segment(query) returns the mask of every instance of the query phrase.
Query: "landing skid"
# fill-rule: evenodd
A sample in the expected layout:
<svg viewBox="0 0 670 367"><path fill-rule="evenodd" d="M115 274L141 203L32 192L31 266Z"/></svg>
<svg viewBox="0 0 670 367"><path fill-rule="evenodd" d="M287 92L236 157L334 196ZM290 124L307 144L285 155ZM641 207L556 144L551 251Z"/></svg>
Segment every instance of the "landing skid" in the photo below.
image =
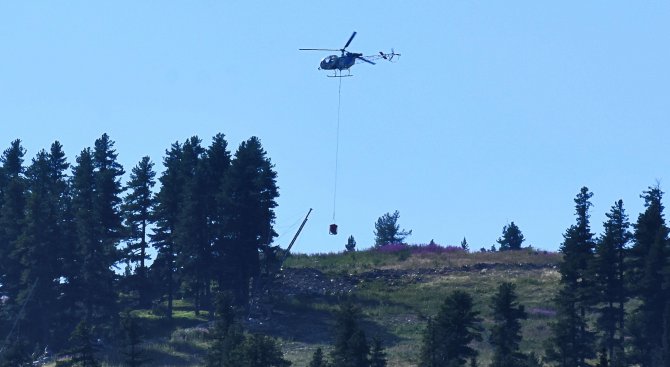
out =
<svg viewBox="0 0 670 367"><path fill-rule="evenodd" d="M347 74L349 75L327 75L327 77L336 78L351 77L355 75Z"/></svg>

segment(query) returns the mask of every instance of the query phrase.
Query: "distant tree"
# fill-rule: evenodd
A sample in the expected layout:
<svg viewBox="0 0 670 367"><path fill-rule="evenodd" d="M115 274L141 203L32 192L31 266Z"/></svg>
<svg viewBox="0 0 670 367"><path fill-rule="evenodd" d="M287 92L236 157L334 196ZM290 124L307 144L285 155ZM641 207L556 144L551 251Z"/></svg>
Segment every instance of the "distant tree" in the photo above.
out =
<svg viewBox="0 0 670 367"><path fill-rule="evenodd" d="M350 235L345 246L346 250L350 252L355 251L356 243L355 239L354 239L353 235Z"/></svg>
<svg viewBox="0 0 670 367"><path fill-rule="evenodd" d="M595 250L595 256L592 265L592 270L598 305L597 312L597 323L602 333L602 344L605 348L607 358L616 366L624 362L624 335L625 303L629 297L626 289L624 276L625 270L625 257L626 247L632 236L629 229L628 217L624 210L622 200L618 200L607 215L608 220L603 224L604 233L597 242Z"/></svg>
<svg viewBox="0 0 670 367"><path fill-rule="evenodd" d="M66 353L73 356L70 361L72 366L83 367L99 367L100 365L95 356L98 351L98 348L95 343L92 335L91 328L84 320L77 325L70 337L70 341L72 348Z"/></svg>
<svg viewBox="0 0 670 367"><path fill-rule="evenodd" d="M325 359L322 349L321 347L317 348L313 355L309 365L307 366L310 367L328 367L329 365Z"/></svg>
<svg viewBox="0 0 670 367"><path fill-rule="evenodd" d="M594 336L592 331L588 329L587 320L587 312L594 303L592 280L590 276L590 265L593 261L595 241L590 229L589 212L591 205L590 199L593 195L586 187L582 187L579 194L574 198L577 219L575 224L567 229L560 250L563 255L559 268L561 276L559 293L556 298L557 308L557 321L552 325L553 335L549 342L547 352L547 358L557 363L561 367L583 367L588 366L586 360L594 357Z"/></svg>
<svg viewBox="0 0 670 367"><path fill-rule="evenodd" d="M502 237L498 238L497 242L500 246L500 251L513 250L520 250L521 246L525 239L522 233L517 225L513 221L508 225L504 225L502 232Z"/></svg>
<svg viewBox="0 0 670 367"><path fill-rule="evenodd" d="M334 348L331 354L332 359L335 366L350 367L369 367L368 354L370 349L363 331L358 324L358 320L360 317L360 309L353 304L350 300L346 300L340 304L340 307L336 314L335 337L335 341Z"/></svg>
<svg viewBox="0 0 670 367"><path fill-rule="evenodd" d="M439 366L454 367L465 366L469 359L477 356L477 352L469 344L475 340L481 340L481 320L478 313L473 310L473 298L467 293L458 289L447 296L434 320L430 322L424 334L419 363L420 367L432 367Z"/></svg>
<svg viewBox="0 0 670 367"><path fill-rule="evenodd" d="M125 256L128 261L139 263L136 273L135 282L141 307L149 307L147 268L144 261L148 259L147 251L148 227L154 223L153 212L155 200L152 190L155 184L155 173L153 169L153 164L147 155L132 169L127 187L128 192L124 198L122 209L126 226L128 230L126 252Z"/></svg>
<svg viewBox="0 0 670 367"><path fill-rule="evenodd" d="M393 214L387 213L380 217L375 224L375 246L381 246L386 244L403 242L406 237L411 235L412 231L401 230L397 223L399 218L399 212L396 210Z"/></svg>
<svg viewBox="0 0 670 367"><path fill-rule="evenodd" d="M515 287L512 283L504 282L499 285L497 293L493 296L492 305L492 311L494 324L491 330L490 341L494 350L492 367L519 367L524 365L527 357L519 351L519 344L522 338L520 321L527 317L524 306L518 304Z"/></svg>
<svg viewBox="0 0 670 367"><path fill-rule="evenodd" d="M124 335L124 351L123 353L125 365L129 367L139 367L147 364L149 360L146 355L146 351L141 346L143 336L137 319L128 312L123 315L121 322L121 327Z"/></svg>
<svg viewBox="0 0 670 367"><path fill-rule="evenodd" d="M469 245L465 237L464 237L460 244L461 248L465 251L468 252L469 250Z"/></svg>
<svg viewBox="0 0 670 367"><path fill-rule="evenodd" d="M387 361L386 354L383 347L380 339L375 337L372 340L370 355L370 364L369 362L370 367L387 367Z"/></svg>

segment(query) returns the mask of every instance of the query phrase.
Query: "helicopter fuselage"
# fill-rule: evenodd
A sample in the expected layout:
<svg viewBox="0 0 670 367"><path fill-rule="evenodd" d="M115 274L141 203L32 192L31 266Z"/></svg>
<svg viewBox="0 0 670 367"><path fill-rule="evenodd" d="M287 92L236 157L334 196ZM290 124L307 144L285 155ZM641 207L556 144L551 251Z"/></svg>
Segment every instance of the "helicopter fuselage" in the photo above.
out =
<svg viewBox="0 0 670 367"><path fill-rule="evenodd" d="M354 65L357 57L363 54L351 53L347 53L342 56L332 55L328 56L321 60L320 65L320 69L327 70L347 70Z"/></svg>

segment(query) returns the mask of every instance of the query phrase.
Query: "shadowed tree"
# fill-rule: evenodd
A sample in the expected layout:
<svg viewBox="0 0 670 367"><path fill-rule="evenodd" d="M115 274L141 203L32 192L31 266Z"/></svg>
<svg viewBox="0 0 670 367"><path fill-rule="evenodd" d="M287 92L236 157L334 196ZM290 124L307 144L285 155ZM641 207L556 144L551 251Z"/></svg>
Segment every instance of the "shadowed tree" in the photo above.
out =
<svg viewBox="0 0 670 367"><path fill-rule="evenodd" d="M331 355L334 366L351 367L369 367L368 354L370 349L366 339L365 334L358 324L361 313L360 309L353 304L350 300L346 300L340 304L340 307L336 314L335 337L334 348Z"/></svg>
<svg viewBox="0 0 670 367"><path fill-rule="evenodd" d="M528 317L523 306L518 304L515 287L512 283L504 282L499 285L497 293L493 296L492 303L492 312L494 324L491 330L490 341L494 350L492 367L519 367L525 365L527 357L519 351L519 344L522 338L520 321Z"/></svg>
<svg viewBox="0 0 670 367"><path fill-rule="evenodd" d="M435 367L439 366L450 367L456 367L465 366L470 359L477 356L477 351L470 347L470 343L475 340L481 340L481 320L478 313L473 310L473 298L467 293L457 289L447 296L436 317L428 326L424 334L419 363L420 367Z"/></svg>

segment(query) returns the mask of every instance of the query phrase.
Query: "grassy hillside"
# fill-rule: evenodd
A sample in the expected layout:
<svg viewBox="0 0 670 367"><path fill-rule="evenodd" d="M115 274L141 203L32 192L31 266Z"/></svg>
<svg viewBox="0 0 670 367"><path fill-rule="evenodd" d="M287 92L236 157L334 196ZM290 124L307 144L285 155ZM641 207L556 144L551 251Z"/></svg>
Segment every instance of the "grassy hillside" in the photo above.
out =
<svg viewBox="0 0 670 367"><path fill-rule="evenodd" d="M554 315L552 298L558 285L559 276L556 267L561 255L527 250L513 252L483 253L466 253L462 251L423 252L402 249L390 252L366 251L339 254L295 255L289 258L271 296L272 302L259 306L261 311L245 322L245 327L252 332L262 332L278 338L287 358L294 362L293 366L306 366L314 350L319 346L327 350L332 342L333 313L342 297L349 297L362 309L364 317L362 323L367 335L380 337L387 349L390 366L411 366L416 364L426 318L435 315L446 294L455 289L462 289L471 293L475 299L477 310L481 312L486 327L490 325L490 299L500 282L509 281L516 284L520 303L524 305L530 316L523 324L523 350L541 352L542 344L549 334L548 325ZM155 366L201 366L208 343L206 324L208 317L207 313L195 316L188 302L180 301L172 324L146 310L134 311L140 318L147 340L145 345ZM107 366L120 366L119 351L110 346L104 353ZM491 356L486 333L483 340L475 346L481 352L480 356L485 365Z"/></svg>

